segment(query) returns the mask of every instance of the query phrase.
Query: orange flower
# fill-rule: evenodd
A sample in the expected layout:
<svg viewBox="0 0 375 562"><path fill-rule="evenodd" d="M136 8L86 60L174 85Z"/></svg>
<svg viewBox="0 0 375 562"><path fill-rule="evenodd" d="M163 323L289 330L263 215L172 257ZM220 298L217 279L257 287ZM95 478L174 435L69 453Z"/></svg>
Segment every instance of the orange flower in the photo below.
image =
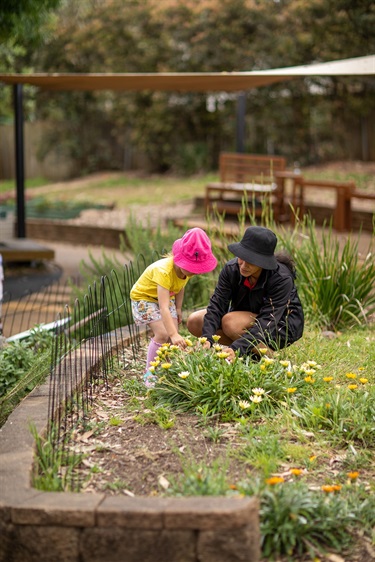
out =
<svg viewBox="0 0 375 562"><path fill-rule="evenodd" d="M352 471L347 474L349 478L349 479L354 480L358 479L359 473L358 471Z"/></svg>
<svg viewBox="0 0 375 562"><path fill-rule="evenodd" d="M291 468L289 472L295 476L298 476L302 474L303 470L298 468Z"/></svg>
<svg viewBox="0 0 375 562"><path fill-rule="evenodd" d="M341 489L341 485L325 485L321 486L322 491L327 492L325 493L330 493L338 491L342 490Z"/></svg>
<svg viewBox="0 0 375 562"><path fill-rule="evenodd" d="M265 480L266 484L271 485L275 485L279 483L283 483L284 482L284 478L283 477L273 476L275 477L271 477Z"/></svg>

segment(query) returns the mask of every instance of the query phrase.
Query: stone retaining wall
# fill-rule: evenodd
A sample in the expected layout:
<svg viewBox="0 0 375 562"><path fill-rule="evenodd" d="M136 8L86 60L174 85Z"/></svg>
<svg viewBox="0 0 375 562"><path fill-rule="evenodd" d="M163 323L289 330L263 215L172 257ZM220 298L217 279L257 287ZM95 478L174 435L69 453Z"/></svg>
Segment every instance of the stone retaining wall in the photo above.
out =
<svg viewBox="0 0 375 562"><path fill-rule="evenodd" d="M31 421L41 435L46 431L48 417L49 380L30 393L12 413L0 431L0 562L238 562L258 562L260 555L260 544L258 502L255 498L198 497L190 498L172 498L107 496L101 494L45 492L32 488L30 483L35 445L29 427ZM91 350L81 362L90 371L97 363L99 358L93 359Z"/></svg>
<svg viewBox="0 0 375 562"><path fill-rule="evenodd" d="M95 245L118 249L120 246L120 235L125 235L125 231L114 228L92 226L88 225L80 225L72 224L66 221L57 220L35 219L27 219L26 224L27 238L58 242L70 243L74 245L82 245L86 246Z"/></svg>

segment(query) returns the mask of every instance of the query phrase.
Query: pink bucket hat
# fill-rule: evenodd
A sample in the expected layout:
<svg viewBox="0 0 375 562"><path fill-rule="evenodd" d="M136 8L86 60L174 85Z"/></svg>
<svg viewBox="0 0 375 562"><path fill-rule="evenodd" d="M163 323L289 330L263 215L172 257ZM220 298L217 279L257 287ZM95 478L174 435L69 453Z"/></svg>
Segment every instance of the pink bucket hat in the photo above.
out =
<svg viewBox="0 0 375 562"><path fill-rule="evenodd" d="M175 264L188 272L196 274L203 274L214 270L217 264L217 260L211 250L211 243L206 233L201 228L191 228L182 237L174 242L172 248L172 252Z"/></svg>

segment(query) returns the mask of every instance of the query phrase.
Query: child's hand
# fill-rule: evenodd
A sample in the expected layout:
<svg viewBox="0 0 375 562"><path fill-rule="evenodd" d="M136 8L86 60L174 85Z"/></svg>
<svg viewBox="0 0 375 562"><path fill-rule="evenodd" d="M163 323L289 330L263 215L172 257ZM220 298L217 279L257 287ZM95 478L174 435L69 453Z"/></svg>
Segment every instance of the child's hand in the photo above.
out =
<svg viewBox="0 0 375 562"><path fill-rule="evenodd" d="M187 346L185 339L179 334L176 334L170 338L173 345L177 345L178 346L182 349L185 349Z"/></svg>

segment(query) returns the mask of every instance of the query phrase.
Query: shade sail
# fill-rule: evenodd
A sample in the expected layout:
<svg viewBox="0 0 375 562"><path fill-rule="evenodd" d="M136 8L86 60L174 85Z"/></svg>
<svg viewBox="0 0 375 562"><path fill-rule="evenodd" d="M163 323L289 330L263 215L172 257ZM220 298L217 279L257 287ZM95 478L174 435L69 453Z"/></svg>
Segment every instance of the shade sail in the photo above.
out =
<svg viewBox="0 0 375 562"><path fill-rule="evenodd" d="M189 92L226 91L242 91L300 77L315 76L358 76L375 75L375 55L367 56L315 64L281 68L262 71L236 72L202 73L118 73L62 74L58 73L44 74L40 73L30 74L0 74L0 82L7 84L30 84L46 90L105 90L128 91L153 90Z"/></svg>

